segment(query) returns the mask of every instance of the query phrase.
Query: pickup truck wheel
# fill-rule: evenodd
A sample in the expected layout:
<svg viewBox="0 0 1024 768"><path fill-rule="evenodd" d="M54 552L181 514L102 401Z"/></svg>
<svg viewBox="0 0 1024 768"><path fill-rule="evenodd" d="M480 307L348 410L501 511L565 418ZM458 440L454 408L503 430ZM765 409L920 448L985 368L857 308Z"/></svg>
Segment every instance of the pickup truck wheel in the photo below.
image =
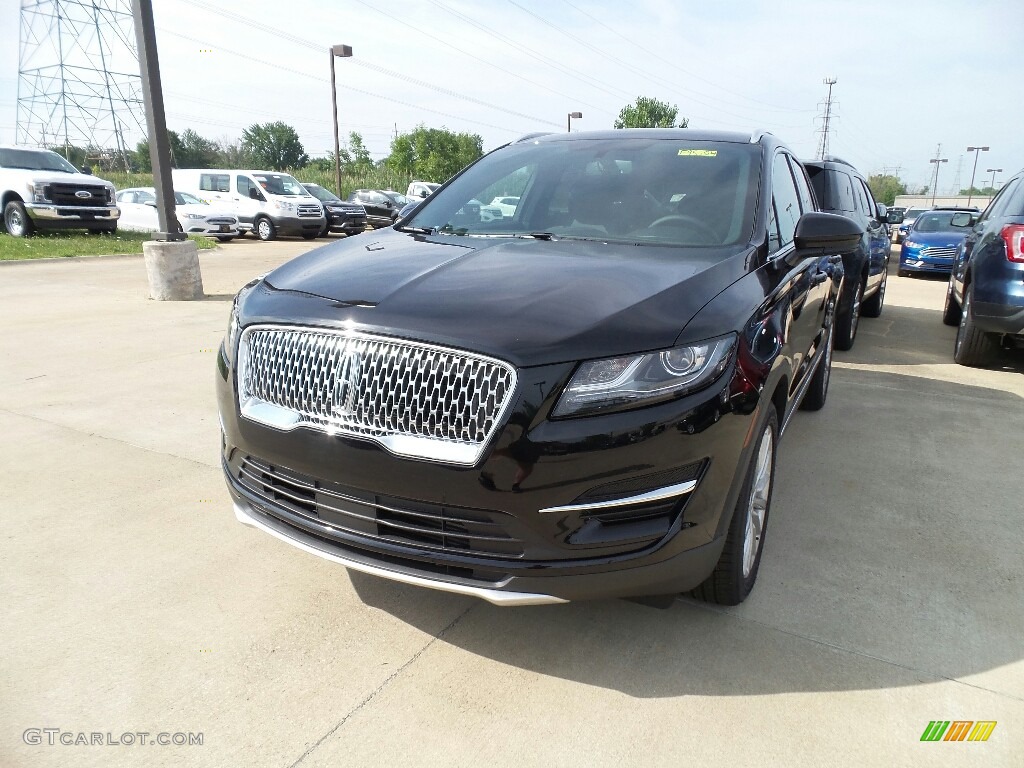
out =
<svg viewBox="0 0 1024 768"><path fill-rule="evenodd" d="M946 288L947 290L942 319L943 323L948 326L958 326L962 318L962 310L953 295L952 281Z"/></svg>
<svg viewBox="0 0 1024 768"><path fill-rule="evenodd" d="M873 318L877 318L882 314L887 280L887 273L883 271L882 280L875 294L863 302L861 312L864 317Z"/></svg>
<svg viewBox="0 0 1024 768"><path fill-rule="evenodd" d="M4 223L9 234L14 237L26 237L32 234L34 227L31 220L26 211L22 202L17 200L8 202L4 209Z"/></svg>
<svg viewBox="0 0 1024 768"><path fill-rule="evenodd" d="M272 222L268 218L261 217L256 220L254 224L254 231L259 240L264 241L270 241L276 238L276 230Z"/></svg>
<svg viewBox="0 0 1024 768"><path fill-rule="evenodd" d="M800 410L814 411L819 410L824 406L827 396L832 363L833 331L836 326L832 325L824 342L823 359L819 362L809 386L800 405Z"/></svg>
<svg viewBox="0 0 1024 768"><path fill-rule="evenodd" d="M725 546L712 574L690 594L703 601L724 605L738 605L748 596L756 580L768 519L773 487L778 427L778 420L774 407L769 403L769 415L761 428L759 440L754 448L743 485L726 536Z"/></svg>
<svg viewBox="0 0 1024 768"><path fill-rule="evenodd" d="M854 344L862 308L863 285L859 280L856 285L847 310L842 316L837 316L835 320L836 331L835 340L835 348L845 351L851 349Z"/></svg>
<svg viewBox="0 0 1024 768"><path fill-rule="evenodd" d="M1000 349L997 335L985 332L977 328L973 317L972 306L973 286L965 290L962 308L962 313L954 348L954 359L956 363L966 366L986 366L995 361Z"/></svg>

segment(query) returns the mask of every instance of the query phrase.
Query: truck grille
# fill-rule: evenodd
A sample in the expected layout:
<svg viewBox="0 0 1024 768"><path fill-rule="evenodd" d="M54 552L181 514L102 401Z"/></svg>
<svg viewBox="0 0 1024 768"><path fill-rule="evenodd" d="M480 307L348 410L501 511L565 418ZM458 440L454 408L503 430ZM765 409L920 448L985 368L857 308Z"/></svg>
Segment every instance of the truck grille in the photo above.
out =
<svg viewBox="0 0 1024 768"><path fill-rule="evenodd" d="M519 559L523 553L523 541L507 533L505 513L445 506L384 496L325 483L251 456L245 456L235 472L239 484L272 513L288 512L300 519L295 522L313 522L328 526L325 535L340 535L436 552Z"/></svg>
<svg viewBox="0 0 1024 768"><path fill-rule="evenodd" d="M49 185L49 200L56 205L66 207L89 207L106 206L108 202L107 194L108 190L105 186L91 185L55 183ZM81 197L76 194L80 192L89 192L89 197Z"/></svg>
<svg viewBox="0 0 1024 768"><path fill-rule="evenodd" d="M321 207L315 204L299 204L297 208L297 213L299 217L319 217L323 215Z"/></svg>
<svg viewBox="0 0 1024 768"><path fill-rule="evenodd" d="M943 259L948 259L952 260L956 255L958 247L925 247L920 252L920 256L924 258Z"/></svg>
<svg viewBox="0 0 1024 768"><path fill-rule="evenodd" d="M476 464L510 403L516 384L516 369L502 361L448 348L354 332L311 328L252 326L242 333L238 354L238 385L241 413L245 418L285 430L305 425L330 434L344 434L371 440L399 455L465 465Z"/></svg>

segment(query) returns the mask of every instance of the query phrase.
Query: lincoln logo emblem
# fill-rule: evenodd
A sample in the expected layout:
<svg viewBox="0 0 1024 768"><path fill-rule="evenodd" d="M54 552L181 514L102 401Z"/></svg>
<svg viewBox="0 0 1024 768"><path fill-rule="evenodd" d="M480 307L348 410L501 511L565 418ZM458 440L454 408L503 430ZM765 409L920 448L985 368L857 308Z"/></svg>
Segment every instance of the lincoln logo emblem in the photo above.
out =
<svg viewBox="0 0 1024 768"><path fill-rule="evenodd" d="M81 190L75 193L76 198L90 198L93 196L89 191Z"/></svg>
<svg viewBox="0 0 1024 768"><path fill-rule="evenodd" d="M341 358L336 369L336 376L332 403L335 417L352 416L357 406L362 368L362 358L359 350L346 348L341 354Z"/></svg>

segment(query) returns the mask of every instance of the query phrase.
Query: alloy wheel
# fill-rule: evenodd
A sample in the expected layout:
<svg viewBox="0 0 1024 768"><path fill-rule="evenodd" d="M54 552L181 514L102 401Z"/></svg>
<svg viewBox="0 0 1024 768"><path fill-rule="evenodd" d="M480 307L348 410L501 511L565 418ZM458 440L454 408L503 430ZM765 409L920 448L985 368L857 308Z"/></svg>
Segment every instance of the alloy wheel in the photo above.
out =
<svg viewBox="0 0 1024 768"><path fill-rule="evenodd" d="M773 457L773 433L770 423L763 433L756 461L744 533L742 569L744 578L749 577L757 560L765 525L771 488Z"/></svg>

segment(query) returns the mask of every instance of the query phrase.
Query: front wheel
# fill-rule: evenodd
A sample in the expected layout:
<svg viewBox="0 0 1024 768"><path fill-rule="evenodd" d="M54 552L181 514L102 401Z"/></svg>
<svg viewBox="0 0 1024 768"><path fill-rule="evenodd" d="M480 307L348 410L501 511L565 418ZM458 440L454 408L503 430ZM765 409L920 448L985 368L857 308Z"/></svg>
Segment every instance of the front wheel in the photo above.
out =
<svg viewBox="0 0 1024 768"><path fill-rule="evenodd" d="M953 294L952 280L947 288L947 290L943 312L942 320L945 325L950 326L958 326L962 319L962 311Z"/></svg>
<svg viewBox="0 0 1024 768"><path fill-rule="evenodd" d="M823 359L819 362L807 391L800 405L800 409L810 411L820 410L824 406L827 396L830 379L832 361L833 335L834 325L829 330L824 342L824 349L819 353L824 355Z"/></svg>
<svg viewBox="0 0 1024 768"><path fill-rule="evenodd" d="M875 294L871 297L863 302L862 307L862 315L871 318L878 318L882 313L884 302L887 279L887 272L882 272L882 280Z"/></svg>
<svg viewBox="0 0 1024 768"><path fill-rule="evenodd" d="M862 308L863 284L858 281L854 289L854 293L850 300L847 311L835 319L835 348L845 351L851 349L855 341Z"/></svg>
<svg viewBox="0 0 1024 768"><path fill-rule="evenodd" d="M269 219L261 217L255 223L254 230L259 240L264 241L270 241L276 238L276 230L273 223Z"/></svg>
<svg viewBox="0 0 1024 768"><path fill-rule="evenodd" d="M965 289L960 322L954 348L954 359L956 363L966 366L985 366L991 364L997 357L1000 348L997 335L979 330L973 317L972 304L973 287Z"/></svg>
<svg viewBox="0 0 1024 768"><path fill-rule="evenodd" d="M12 237L27 237L33 233L34 227L31 219L28 215L22 202L16 200L8 202L3 211L4 221L7 231Z"/></svg>
<svg viewBox="0 0 1024 768"><path fill-rule="evenodd" d="M774 407L768 402L769 415L761 429L759 439L754 447L743 485L727 532L725 546L712 574L692 592L693 596L706 602L724 605L738 605L748 596L754 585L758 572L772 496L778 431L778 418Z"/></svg>

